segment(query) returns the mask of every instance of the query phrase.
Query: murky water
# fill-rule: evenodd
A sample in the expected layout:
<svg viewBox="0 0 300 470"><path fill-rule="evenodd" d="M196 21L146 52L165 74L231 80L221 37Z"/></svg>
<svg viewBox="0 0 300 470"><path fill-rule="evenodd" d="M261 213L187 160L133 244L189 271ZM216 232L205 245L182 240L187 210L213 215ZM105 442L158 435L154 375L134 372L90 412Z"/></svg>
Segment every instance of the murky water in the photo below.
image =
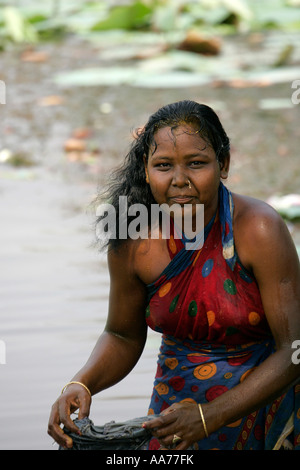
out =
<svg viewBox="0 0 300 470"><path fill-rule="evenodd" d="M127 87L102 87L61 90L50 81L54 72L97 63L97 57L92 47L67 42L63 45L46 45L40 48L48 53L47 61L37 63L25 62L20 59L21 51L14 50L0 55L1 77L7 84L7 104L1 106L2 123L0 151L3 147L28 156L37 164L30 167L15 168L8 164L0 164L1 269L0 273L1 311L0 338L6 345L6 364L0 364L0 449L56 449L46 432L50 408L63 386L84 363L104 326L107 309L109 283L105 256L98 253L91 245L93 241L92 214L87 210L106 171L120 160L128 148L131 129L144 123L148 115L167 102L189 98L210 104L217 110L232 141L232 169L229 185L232 190L266 199L276 192L300 192L298 154L300 105L278 110L264 110L259 107L260 100L267 98L290 98L291 83L261 88L226 88L211 86L186 89L139 89ZM90 417L98 424L115 419L126 419L146 414L154 374L159 336L150 332L143 356L133 372L124 381L94 398ZM64 151L64 143L78 127L92 130L93 143L100 151L93 163L74 161ZM62 104L55 106L41 106L41 98L54 95L63 97ZM292 233L299 241L299 231L295 225ZM102 112L108 102L110 113Z"/></svg>
<svg viewBox="0 0 300 470"><path fill-rule="evenodd" d="M90 246L92 240L91 221L85 214L84 207L91 192L85 187L65 183L40 172L34 180L14 181L2 180L1 217L2 222L1 255L1 338L6 343L6 364L1 366L1 396L0 449L51 449L51 441L46 432L48 415L52 403L60 392L61 388L84 363L104 325L106 315L109 284L105 257L96 253ZM155 363L152 359L151 343L147 347L142 361L131 376L120 385L94 399L92 416L98 422L106 422L112 419L125 419L131 416L146 414L147 405ZM82 212L70 209L74 203L82 205Z"/></svg>

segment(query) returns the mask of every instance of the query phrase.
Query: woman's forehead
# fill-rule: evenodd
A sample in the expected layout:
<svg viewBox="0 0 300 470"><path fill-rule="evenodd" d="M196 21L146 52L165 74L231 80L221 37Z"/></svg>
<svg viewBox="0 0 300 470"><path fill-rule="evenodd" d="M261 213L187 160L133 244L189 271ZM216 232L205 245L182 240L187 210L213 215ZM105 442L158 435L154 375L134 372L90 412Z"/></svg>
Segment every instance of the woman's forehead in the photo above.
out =
<svg viewBox="0 0 300 470"><path fill-rule="evenodd" d="M150 147L150 154L152 154L162 146L173 146L180 145L180 143L202 148L209 143L205 140L204 140L199 131L199 129L196 125L184 123L176 126L169 126L163 127L157 130L154 134L154 141Z"/></svg>

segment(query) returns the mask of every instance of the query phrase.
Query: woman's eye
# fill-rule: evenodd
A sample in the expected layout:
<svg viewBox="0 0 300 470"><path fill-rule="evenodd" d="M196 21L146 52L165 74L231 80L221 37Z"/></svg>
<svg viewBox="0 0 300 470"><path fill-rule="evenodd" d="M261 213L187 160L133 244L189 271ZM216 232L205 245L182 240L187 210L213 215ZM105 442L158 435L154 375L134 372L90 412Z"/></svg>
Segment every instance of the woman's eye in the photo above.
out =
<svg viewBox="0 0 300 470"><path fill-rule="evenodd" d="M156 166L156 167L161 168L169 168L170 166L170 164L165 162L161 162L163 163L158 163Z"/></svg>
<svg viewBox="0 0 300 470"><path fill-rule="evenodd" d="M192 166L200 166L204 164L206 163L202 161L193 161L189 164Z"/></svg>

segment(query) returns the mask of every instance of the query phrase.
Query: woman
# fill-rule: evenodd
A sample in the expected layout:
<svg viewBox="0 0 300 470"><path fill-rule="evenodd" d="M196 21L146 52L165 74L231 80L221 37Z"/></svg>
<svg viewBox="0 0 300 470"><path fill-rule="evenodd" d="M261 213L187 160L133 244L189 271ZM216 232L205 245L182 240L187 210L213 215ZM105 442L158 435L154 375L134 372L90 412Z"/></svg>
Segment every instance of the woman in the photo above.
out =
<svg viewBox="0 0 300 470"><path fill-rule="evenodd" d="M294 448L300 448L299 365L292 363L292 343L300 338L300 272L298 256L286 226L276 212L263 202L228 191L222 181L228 177L230 158L229 140L217 116L211 108L191 101L182 101L164 107L157 111L138 134L122 168L117 172L108 195L118 214L118 197L127 196L128 205L139 203L150 209L151 204L180 205L183 217L185 209L190 207L194 226L198 204L204 205L204 245L193 250L187 249L184 234L178 239L177 227L171 216L171 232L168 240L163 237L134 239L117 237L109 240L108 260L111 282L107 324L86 364L75 376L52 407L48 433L62 446L71 447L73 442L60 428L60 422L73 432L79 432L69 415L79 407L79 419L89 414L91 396L118 382L130 372L140 357L146 340L147 326L163 334L149 414L160 414L143 425L153 433L149 448L202 449L278 449L287 435Z"/></svg>

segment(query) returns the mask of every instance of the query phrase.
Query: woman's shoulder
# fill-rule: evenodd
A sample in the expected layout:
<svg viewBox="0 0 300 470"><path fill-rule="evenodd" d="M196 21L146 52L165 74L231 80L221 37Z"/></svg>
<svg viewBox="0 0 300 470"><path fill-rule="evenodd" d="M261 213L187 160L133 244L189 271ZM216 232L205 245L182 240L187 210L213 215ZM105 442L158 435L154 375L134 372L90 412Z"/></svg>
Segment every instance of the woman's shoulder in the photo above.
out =
<svg viewBox="0 0 300 470"><path fill-rule="evenodd" d="M290 234L286 225L282 218L273 207L261 200L248 196L237 194L233 194L234 209L233 226L235 244L239 257L246 268L252 269L255 261L264 259L266 254L272 255L276 253L282 252L282 248L292 248L293 243Z"/></svg>
<svg viewBox="0 0 300 470"><path fill-rule="evenodd" d="M256 232L258 236L265 234L266 236L276 227L285 225L285 224L282 218L276 210L266 202L249 196L233 193L234 211L233 222L235 230L249 231L253 236Z"/></svg>
<svg viewBox="0 0 300 470"><path fill-rule="evenodd" d="M108 251L108 265L112 276L120 278L122 276L126 278L135 278L146 285L152 283L161 273L170 261L170 257L166 248L166 240L162 239L151 239L150 237L143 239L128 239L123 241L116 246Z"/></svg>

